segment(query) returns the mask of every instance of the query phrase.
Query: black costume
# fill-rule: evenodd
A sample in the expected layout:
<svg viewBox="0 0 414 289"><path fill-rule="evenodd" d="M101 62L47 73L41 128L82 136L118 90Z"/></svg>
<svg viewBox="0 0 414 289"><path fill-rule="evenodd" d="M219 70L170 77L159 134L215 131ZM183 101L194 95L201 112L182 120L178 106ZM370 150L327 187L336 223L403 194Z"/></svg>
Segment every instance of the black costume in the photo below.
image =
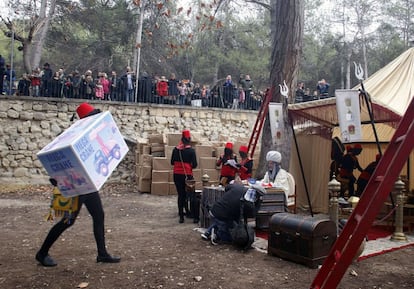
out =
<svg viewBox="0 0 414 289"><path fill-rule="evenodd" d="M210 210L210 215L212 219L212 223L205 233L201 234L203 239L209 239L211 235L217 234L217 236L213 237L222 242L233 242L230 231L236 223L240 220L241 202L243 202L243 213L244 221L247 222L247 218L254 218L261 204L261 198L260 196L262 193L255 189L256 193L255 201L246 201L244 197L249 188L239 184L231 184L226 186L224 195L214 203ZM212 241L213 245L217 245L213 241ZM215 230L214 234L211 232Z"/></svg>
<svg viewBox="0 0 414 289"><path fill-rule="evenodd" d="M190 146L190 132L186 130L183 133L182 142L177 146L173 150L171 158L171 165L173 165L173 176L178 196L178 204L179 222L184 223L184 210L186 210L187 216L194 218L193 223L198 223L199 219L199 211L200 201L194 192L187 195L185 188L185 180L188 179L192 180L194 179L192 170L198 166L195 150ZM190 202L190 210L188 210L188 199Z"/></svg>

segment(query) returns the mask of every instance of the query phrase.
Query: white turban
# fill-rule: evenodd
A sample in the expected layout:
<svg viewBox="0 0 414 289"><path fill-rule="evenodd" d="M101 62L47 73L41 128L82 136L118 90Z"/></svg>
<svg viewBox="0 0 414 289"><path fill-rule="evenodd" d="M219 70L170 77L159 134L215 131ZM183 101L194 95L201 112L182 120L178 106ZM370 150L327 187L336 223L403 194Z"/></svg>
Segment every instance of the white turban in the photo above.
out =
<svg viewBox="0 0 414 289"><path fill-rule="evenodd" d="M277 163L281 163L282 158L281 154L277 151L269 151L266 156L266 161L272 161Z"/></svg>

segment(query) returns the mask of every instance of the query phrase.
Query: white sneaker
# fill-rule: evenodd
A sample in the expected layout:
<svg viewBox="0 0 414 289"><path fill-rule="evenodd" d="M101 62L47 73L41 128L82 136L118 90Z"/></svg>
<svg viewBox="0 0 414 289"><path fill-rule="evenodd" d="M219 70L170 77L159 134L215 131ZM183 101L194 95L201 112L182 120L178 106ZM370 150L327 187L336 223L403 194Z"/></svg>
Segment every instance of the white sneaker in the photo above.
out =
<svg viewBox="0 0 414 289"><path fill-rule="evenodd" d="M205 232L201 234L201 237L202 239L207 241L210 240L210 234L207 233L209 232Z"/></svg>
<svg viewBox="0 0 414 289"><path fill-rule="evenodd" d="M219 244L218 241L217 235L216 232L216 228L212 228L211 234L210 238L211 236L211 244L215 246Z"/></svg>

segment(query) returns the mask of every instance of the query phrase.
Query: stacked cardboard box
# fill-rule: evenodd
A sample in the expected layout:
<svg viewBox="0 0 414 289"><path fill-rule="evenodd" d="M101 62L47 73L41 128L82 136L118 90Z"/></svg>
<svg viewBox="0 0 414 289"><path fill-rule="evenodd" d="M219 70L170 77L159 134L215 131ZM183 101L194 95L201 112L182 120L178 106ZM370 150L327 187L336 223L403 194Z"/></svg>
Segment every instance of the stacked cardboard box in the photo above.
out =
<svg viewBox="0 0 414 289"><path fill-rule="evenodd" d="M177 193L173 178L173 168L170 162L173 149L181 140L181 133L170 133L165 136L165 143L164 140L164 135L155 135L149 136L148 143L138 144L137 160L139 160L137 167L138 191L159 195L175 195ZM193 170L193 175L196 182L196 190L203 190L202 176L209 175L209 181L208 185L219 185L220 168L216 168L216 160L224 151L224 146L226 141L210 142L200 142L200 136L192 132L192 145L196 152L198 167ZM246 145L247 140L241 139L234 143L234 152L238 155L238 148L242 145ZM257 167L259 153L256 149L254 161L254 168L258 168Z"/></svg>
<svg viewBox="0 0 414 289"><path fill-rule="evenodd" d="M170 189L169 182L170 176L169 176L171 169L170 159L163 157L153 157L152 168L152 175L151 194L158 195L170 195Z"/></svg>
<svg viewBox="0 0 414 289"><path fill-rule="evenodd" d="M139 162L137 168L138 174L137 172L138 180L138 190L142 193L147 193L151 192L152 172L152 156L148 154L141 154L138 156Z"/></svg>
<svg viewBox="0 0 414 289"><path fill-rule="evenodd" d="M151 149L151 155L155 157L165 157L165 147L164 136L161 134L155 134L157 135L153 135L149 136L149 142Z"/></svg>

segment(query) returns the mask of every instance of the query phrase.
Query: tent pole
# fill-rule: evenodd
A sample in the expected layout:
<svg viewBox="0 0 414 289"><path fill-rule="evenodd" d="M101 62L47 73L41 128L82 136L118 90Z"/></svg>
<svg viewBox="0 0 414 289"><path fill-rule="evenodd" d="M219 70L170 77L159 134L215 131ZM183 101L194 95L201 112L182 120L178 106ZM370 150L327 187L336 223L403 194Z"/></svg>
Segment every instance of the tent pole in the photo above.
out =
<svg viewBox="0 0 414 289"><path fill-rule="evenodd" d="M297 153L298 154L298 158L301 171L302 178L304 183L306 193L309 207L310 212L312 217L314 216L311 203L308 189L306 179L305 180L303 165L296 137L295 131L294 129L292 120L290 118L290 122L293 136Z"/></svg>
<svg viewBox="0 0 414 289"><path fill-rule="evenodd" d="M378 151L380 156L382 156L382 152L378 136L375 125L372 109L371 108L372 104L368 97L367 93L366 92L362 80L361 82L361 88L360 92L363 94L365 102L367 106L368 114L369 112L370 121L374 134L377 146Z"/></svg>
<svg viewBox="0 0 414 289"><path fill-rule="evenodd" d="M365 102L367 106L368 114L369 112L370 121L374 134L376 143L378 150L380 156L382 157L382 152L377 133L374 120L373 113L371 109L372 102L369 99L364 87L362 80L361 81L361 87L360 91L363 95ZM392 193L389 194L393 209L394 207L395 209L395 204L394 199Z"/></svg>

